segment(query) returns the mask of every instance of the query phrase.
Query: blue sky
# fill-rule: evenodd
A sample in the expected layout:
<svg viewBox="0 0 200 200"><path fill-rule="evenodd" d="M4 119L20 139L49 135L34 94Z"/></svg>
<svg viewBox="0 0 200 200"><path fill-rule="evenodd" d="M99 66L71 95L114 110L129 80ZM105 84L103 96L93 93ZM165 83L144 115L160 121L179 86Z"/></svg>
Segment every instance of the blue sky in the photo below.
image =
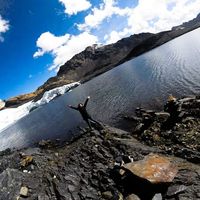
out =
<svg viewBox="0 0 200 200"><path fill-rule="evenodd" d="M200 11L200 0L0 0L0 85L0 99L6 99L12 96L33 91L50 77L56 75L60 65L64 64L68 60L74 55L85 49L86 47L95 43L100 44L109 44L135 33L146 32L158 32L169 29L173 26L178 25L195 17Z"/></svg>

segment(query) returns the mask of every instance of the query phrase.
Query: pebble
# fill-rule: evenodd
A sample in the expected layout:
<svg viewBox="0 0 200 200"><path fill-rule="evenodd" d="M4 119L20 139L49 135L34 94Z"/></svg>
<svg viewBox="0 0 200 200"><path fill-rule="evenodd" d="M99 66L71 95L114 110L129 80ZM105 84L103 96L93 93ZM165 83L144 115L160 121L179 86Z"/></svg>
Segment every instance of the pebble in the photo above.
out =
<svg viewBox="0 0 200 200"><path fill-rule="evenodd" d="M60 155L58 153L54 153L56 154L54 155L58 157Z"/></svg>
<svg viewBox="0 0 200 200"><path fill-rule="evenodd" d="M113 196L111 192L109 191L105 191L107 192L103 192L102 195L103 198L108 200L113 198Z"/></svg>
<svg viewBox="0 0 200 200"><path fill-rule="evenodd" d="M20 192L20 196L25 197L29 196L28 195L28 188L26 186L22 186L24 187L21 187Z"/></svg>
<svg viewBox="0 0 200 200"><path fill-rule="evenodd" d="M128 198L127 196L125 200L139 200L141 199L137 196L138 195L132 194L128 196Z"/></svg>
<svg viewBox="0 0 200 200"><path fill-rule="evenodd" d="M153 198L152 200L162 200L162 196L159 192L159 194L156 194Z"/></svg>

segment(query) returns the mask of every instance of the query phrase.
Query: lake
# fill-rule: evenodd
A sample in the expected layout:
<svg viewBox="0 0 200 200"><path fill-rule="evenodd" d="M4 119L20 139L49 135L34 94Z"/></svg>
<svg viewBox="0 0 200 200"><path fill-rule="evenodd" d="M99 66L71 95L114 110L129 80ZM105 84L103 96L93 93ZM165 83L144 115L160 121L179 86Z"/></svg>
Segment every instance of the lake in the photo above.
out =
<svg viewBox="0 0 200 200"><path fill-rule="evenodd" d="M123 64L93 79L74 89L70 92L57 98L48 104L32 112L9 127L0 134L0 150L10 147L20 148L31 145L43 139L68 139L73 135L78 132L77 126L84 126L85 124L77 112L66 107L68 103L74 105L84 101L87 96L92 96L88 104L88 110L94 118L110 125L119 127L123 119L122 115L133 114L136 107L141 106L147 108L161 109L169 94L179 97L186 95L200 94L200 29L197 29L146 53Z"/></svg>

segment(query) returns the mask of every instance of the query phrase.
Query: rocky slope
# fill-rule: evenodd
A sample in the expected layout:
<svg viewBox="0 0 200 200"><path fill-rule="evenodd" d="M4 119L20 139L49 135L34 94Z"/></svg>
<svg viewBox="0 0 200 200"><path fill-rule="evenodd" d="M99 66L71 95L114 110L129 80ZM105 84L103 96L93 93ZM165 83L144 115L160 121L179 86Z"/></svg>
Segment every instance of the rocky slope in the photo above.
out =
<svg viewBox="0 0 200 200"><path fill-rule="evenodd" d="M82 80L91 76L93 76L97 73L101 73L117 65L131 49L135 47L143 41L152 36L152 34L150 33L143 33L141 34L133 35L127 38L125 38L121 40L116 43L100 47L88 47L82 52L76 55L62 66L61 66L57 76L62 77L68 79L69 79L71 76L73 80Z"/></svg>
<svg viewBox="0 0 200 200"><path fill-rule="evenodd" d="M199 27L200 27L200 13L196 18L179 26L172 28L172 30L163 32L157 34L147 33L136 34L118 41L116 43L99 47L95 45L88 47L83 51L72 58L63 65L58 72L57 76L53 77L48 80L34 92L29 94L23 95L6 100L6 107L15 106L36 98L39 99L44 92L59 86L70 83L74 81L86 81L97 75L102 73L130 59L150 50L167 42L181 35Z"/></svg>
<svg viewBox="0 0 200 200"><path fill-rule="evenodd" d="M199 174L200 168L199 166L185 161L175 157L165 157L166 152L143 145L134 139L131 134L117 129L107 127L104 131L95 131L89 132L73 143L61 147L41 146L44 148L35 148L12 152L2 152L0 158L0 200L24 199L35 200L68 200L111 199L115 200L132 199L136 199L151 200L155 194L156 196L154 199L164 199L164 196L171 200L179 199L182 200L200 199L200 183ZM178 172L173 181L170 180L166 185L158 182L157 184L150 183L144 178L141 180L133 175L129 174L120 175L117 167L115 163L120 158L126 158L129 154L135 161L139 161L148 155L153 153L159 156L160 161L167 158L173 163ZM172 168L168 173L172 173L174 169ZM147 165L147 171L151 172Z"/></svg>
<svg viewBox="0 0 200 200"><path fill-rule="evenodd" d="M136 127L132 131L136 138L142 142L150 146L158 147L159 149L163 150L169 154L172 154L183 158L195 163L200 163L200 96L192 96L190 97L182 98L175 101L172 105L171 110L165 108L165 111L157 112L150 110L145 110L141 108L136 109L136 113L137 117L127 117L127 120L136 121ZM170 105L167 102L166 107Z"/></svg>
<svg viewBox="0 0 200 200"><path fill-rule="evenodd" d="M138 127L131 132L127 132L107 126L101 127L94 131L83 130L79 138L72 142L65 143L61 145L48 141L43 141L39 143L39 147L24 149L12 152L8 150L0 153L0 200L24 199L53 200L87 200L91 199L95 200L99 199L126 200L162 200L166 199L173 200L177 199L182 200L196 200L200 199L200 170L198 149L196 149L195 160L190 160L191 156L183 151L181 155L176 154L184 159L173 157L174 151L169 151L157 144L150 136L162 135L162 131L151 124L146 123L150 118L150 114L156 113L156 117L150 119L155 124L160 125L170 118L170 114L148 111L137 109L138 115L142 113L142 116L137 118L138 122L143 118L143 129ZM188 119L200 122L200 115L194 115L194 111L199 112L200 107L198 103L199 99L195 97L191 99L183 99L183 107L181 112L187 113L181 117L182 122ZM182 129L176 130L177 122L181 116L179 115L171 126L164 126L171 132L171 136L175 137L178 135L180 139L172 140L170 146L182 144L187 145L192 149L195 145L193 139L187 140L183 143L182 137L188 138L183 131L188 132L188 128L182 125ZM136 140L136 132L141 134L137 136L141 141L151 145L150 147ZM195 122L191 129L198 133L198 127ZM155 141L169 140L168 138L164 138ZM188 113L190 107L193 113ZM149 135L149 139L142 136ZM188 163L185 159L192 161ZM162 145L169 145L163 142ZM196 147L200 144L198 139L198 143Z"/></svg>

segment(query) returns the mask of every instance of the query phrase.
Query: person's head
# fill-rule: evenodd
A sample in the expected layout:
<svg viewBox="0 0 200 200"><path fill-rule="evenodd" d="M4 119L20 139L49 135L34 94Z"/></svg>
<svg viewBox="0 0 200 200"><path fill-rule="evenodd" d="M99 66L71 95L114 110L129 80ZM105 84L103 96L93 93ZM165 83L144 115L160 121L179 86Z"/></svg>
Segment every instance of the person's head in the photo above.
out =
<svg viewBox="0 0 200 200"><path fill-rule="evenodd" d="M175 102L176 100L176 98L172 95L170 94L168 98L168 102Z"/></svg>
<svg viewBox="0 0 200 200"><path fill-rule="evenodd" d="M78 104L78 108L80 108L84 106L82 105L84 104L80 103Z"/></svg>

